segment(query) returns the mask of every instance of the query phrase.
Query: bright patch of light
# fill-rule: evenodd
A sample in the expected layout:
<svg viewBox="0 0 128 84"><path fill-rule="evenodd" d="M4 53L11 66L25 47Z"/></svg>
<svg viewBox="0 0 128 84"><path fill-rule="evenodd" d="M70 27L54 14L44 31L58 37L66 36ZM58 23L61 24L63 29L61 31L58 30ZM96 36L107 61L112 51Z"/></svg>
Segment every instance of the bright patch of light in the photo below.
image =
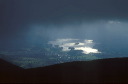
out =
<svg viewBox="0 0 128 84"><path fill-rule="evenodd" d="M93 43L93 40L85 40L86 43Z"/></svg>
<svg viewBox="0 0 128 84"><path fill-rule="evenodd" d="M75 48L75 50L83 50L83 53L87 54L92 53L101 53L96 49L94 49L90 47L78 47L80 48Z"/></svg>
<svg viewBox="0 0 128 84"><path fill-rule="evenodd" d="M85 45L85 43L80 43L77 45L81 46ZM76 44L75 43L75 45L76 45Z"/></svg>
<svg viewBox="0 0 128 84"><path fill-rule="evenodd" d="M71 39L58 39L55 41L49 41L49 44L52 44L54 46L55 45L59 45L59 47L63 47L63 51L70 51L69 47L74 47L74 50L82 50L84 54L95 53L101 53L97 50L99 49L95 49L93 48L94 44L93 40L85 40L73 39L69 38Z"/></svg>

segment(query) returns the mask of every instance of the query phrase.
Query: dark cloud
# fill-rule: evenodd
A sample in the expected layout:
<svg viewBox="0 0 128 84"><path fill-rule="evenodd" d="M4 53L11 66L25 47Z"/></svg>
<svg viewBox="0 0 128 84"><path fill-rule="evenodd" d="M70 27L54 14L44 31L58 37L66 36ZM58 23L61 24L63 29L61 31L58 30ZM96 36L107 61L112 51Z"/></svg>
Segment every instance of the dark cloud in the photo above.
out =
<svg viewBox="0 0 128 84"><path fill-rule="evenodd" d="M29 25L34 24L38 24L49 25L53 24L54 25L59 25L60 23L64 25L65 24L69 24L73 22L75 22L78 24L83 22L81 21L88 21L92 22L94 20L103 19L126 19L127 21L128 15L128 4L127 6L128 1L126 0L0 0L0 35L1 41L6 39L9 40L8 42L12 41L9 39L16 39L20 41L19 39L26 38L26 34L30 29ZM72 36L73 35L77 33L72 32ZM46 27L43 29L48 28L53 28L51 27ZM64 33L65 32L61 33L64 34Z"/></svg>
<svg viewBox="0 0 128 84"><path fill-rule="evenodd" d="M98 18L113 18L111 17L120 18L126 18L128 14L127 10L128 8L127 3L128 1L126 0L78 0L41 0L22 0L3 0L3 2L1 1L3 3L2 6L2 13L1 17L3 17L3 22L9 22L10 24L21 23L38 22L46 22L59 21L66 20L70 19L70 20L86 18L95 18L93 19Z"/></svg>

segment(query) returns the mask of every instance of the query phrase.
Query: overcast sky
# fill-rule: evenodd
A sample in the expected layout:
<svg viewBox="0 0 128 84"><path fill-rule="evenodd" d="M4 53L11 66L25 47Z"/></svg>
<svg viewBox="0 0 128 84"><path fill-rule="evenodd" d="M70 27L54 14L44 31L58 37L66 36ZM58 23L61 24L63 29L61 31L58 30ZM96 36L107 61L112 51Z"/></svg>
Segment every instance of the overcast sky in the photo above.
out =
<svg viewBox="0 0 128 84"><path fill-rule="evenodd" d="M0 37L1 42L6 39L10 41L10 43L12 39L17 39L25 37L27 32L30 31L30 25L40 24L51 25L58 25L63 24L61 25L68 24L73 23L73 22L78 24L83 22L91 22L101 20L126 20L127 22L128 16L128 0L0 0ZM49 27L44 27L44 29L47 28ZM51 29L54 27L50 27ZM4 43L6 42L4 41L3 41Z"/></svg>

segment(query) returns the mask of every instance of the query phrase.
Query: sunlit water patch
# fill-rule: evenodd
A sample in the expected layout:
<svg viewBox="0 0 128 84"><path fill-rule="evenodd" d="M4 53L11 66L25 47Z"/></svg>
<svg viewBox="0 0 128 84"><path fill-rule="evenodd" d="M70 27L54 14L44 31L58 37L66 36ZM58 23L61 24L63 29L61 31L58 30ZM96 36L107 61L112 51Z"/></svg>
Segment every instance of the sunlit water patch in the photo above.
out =
<svg viewBox="0 0 128 84"><path fill-rule="evenodd" d="M54 45L52 46L59 45L59 47L63 47L63 51L70 51L71 49L78 50L82 50L82 53L86 54L95 53L100 53L102 52L98 51L99 50L92 47L96 44L92 41L94 40L86 40L72 39L58 39L54 41L49 41L49 45L50 44Z"/></svg>

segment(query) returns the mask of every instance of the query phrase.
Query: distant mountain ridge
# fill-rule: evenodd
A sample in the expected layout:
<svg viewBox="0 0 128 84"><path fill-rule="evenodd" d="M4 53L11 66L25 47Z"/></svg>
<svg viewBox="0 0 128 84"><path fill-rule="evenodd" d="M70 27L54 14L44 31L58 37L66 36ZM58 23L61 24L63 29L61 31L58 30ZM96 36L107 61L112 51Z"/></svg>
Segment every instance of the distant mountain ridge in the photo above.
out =
<svg viewBox="0 0 128 84"><path fill-rule="evenodd" d="M34 68L28 69L23 69L1 59L0 60L0 68L1 66L0 75L0 83L6 82L8 83L12 82L11 83L19 82L17 83L128 83L128 58L111 58L109 59L102 59L90 61L81 61L71 62L59 64L54 65L45 67Z"/></svg>

